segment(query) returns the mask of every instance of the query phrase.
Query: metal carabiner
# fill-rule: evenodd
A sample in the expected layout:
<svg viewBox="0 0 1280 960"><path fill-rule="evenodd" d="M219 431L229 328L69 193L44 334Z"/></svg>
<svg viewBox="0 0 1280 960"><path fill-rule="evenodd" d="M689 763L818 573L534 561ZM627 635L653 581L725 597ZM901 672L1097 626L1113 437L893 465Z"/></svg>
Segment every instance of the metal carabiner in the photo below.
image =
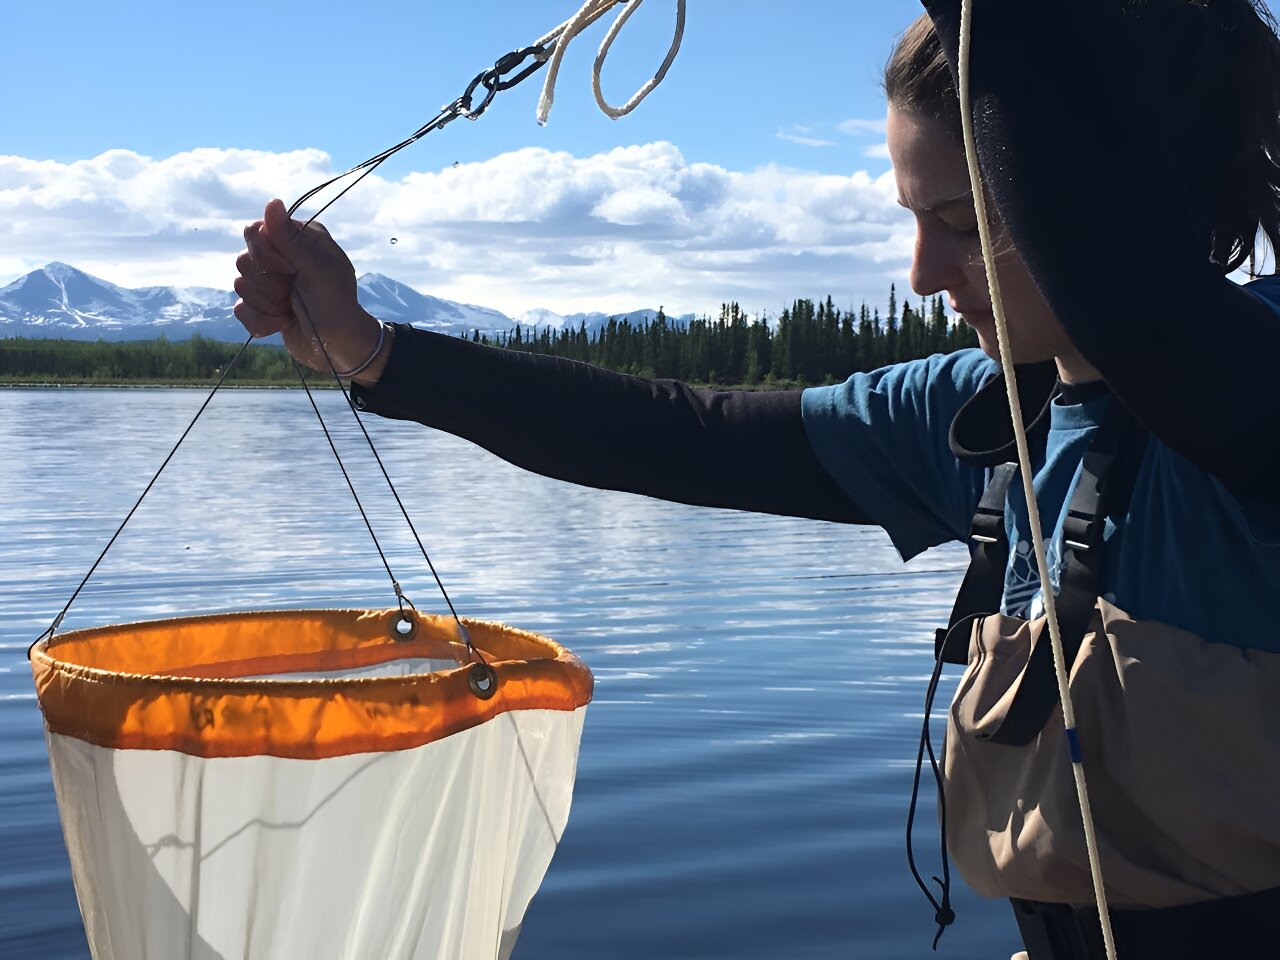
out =
<svg viewBox="0 0 1280 960"><path fill-rule="evenodd" d="M493 70L499 79L495 90L505 90L515 86L546 64L551 52L543 45L532 45L507 54L495 63ZM528 57L534 58L534 62L509 79L500 79L520 66Z"/></svg>
<svg viewBox="0 0 1280 960"><path fill-rule="evenodd" d="M470 83L462 95L455 103L459 105L458 115L474 121L479 118L489 106L497 92L499 75L495 68L490 68L477 75ZM483 85L486 91L485 95L477 106L471 107L472 98L477 88Z"/></svg>

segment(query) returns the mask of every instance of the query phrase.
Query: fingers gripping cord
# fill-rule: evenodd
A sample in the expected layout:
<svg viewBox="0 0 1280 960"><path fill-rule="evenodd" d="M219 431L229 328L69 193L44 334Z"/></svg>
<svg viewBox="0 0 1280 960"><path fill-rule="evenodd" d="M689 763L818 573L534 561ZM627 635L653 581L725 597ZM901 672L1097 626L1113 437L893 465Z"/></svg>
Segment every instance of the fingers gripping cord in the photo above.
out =
<svg viewBox="0 0 1280 960"><path fill-rule="evenodd" d="M972 0L962 0L958 74L958 82L965 150L998 341L1026 501L1028 505L1036 504L1029 450L1024 426L997 272L976 149L969 81L969 63L972 29ZM1108 960L1116 960L1115 944L1106 901L1096 836L1083 765L1078 747L1078 737L1053 589L1038 511L1030 508L1028 514L1054 662L1067 742L1072 745L1071 761L1083 823L1090 870Z"/></svg>

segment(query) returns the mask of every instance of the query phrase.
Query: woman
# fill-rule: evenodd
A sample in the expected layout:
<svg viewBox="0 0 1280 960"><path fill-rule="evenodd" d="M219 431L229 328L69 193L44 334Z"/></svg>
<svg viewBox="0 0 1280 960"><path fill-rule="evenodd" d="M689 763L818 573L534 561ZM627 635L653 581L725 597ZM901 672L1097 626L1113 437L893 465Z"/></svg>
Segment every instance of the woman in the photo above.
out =
<svg viewBox="0 0 1280 960"><path fill-rule="evenodd" d="M1247 0L1168 0L1110 4L984 0L975 3L971 79L984 184L1000 217L998 274L1033 428L1036 496L1074 664L1072 685L1112 917L1123 957L1245 955L1260 946L1280 911L1280 705L1280 638L1265 600L1280 591L1280 483L1274 478L1280 429L1280 283L1270 276L1243 288L1225 277L1251 257L1258 232L1280 247L1280 50L1271 19ZM959 25L959 0L933 0L900 41L886 72L889 144L901 200L918 222L911 283L921 296L946 291L953 307L978 332L981 348L855 375L843 385L783 393L699 392L675 382L638 380L568 361L500 351L403 327L387 328L357 306L352 265L317 224L300 231L276 200L246 233L236 314L256 336L282 331L294 356L325 370L293 307L302 303L339 372L350 372L361 409L459 433L524 468L575 482L685 502L884 526L905 559L946 540L966 540L996 497L940 657L968 663L951 711L945 768L948 843L962 873L981 893L1011 898L1032 958L1100 955L1101 941L1055 694L1031 689L1044 667L1044 621L1021 484L1012 481L992 315L961 141L953 72Z"/></svg>

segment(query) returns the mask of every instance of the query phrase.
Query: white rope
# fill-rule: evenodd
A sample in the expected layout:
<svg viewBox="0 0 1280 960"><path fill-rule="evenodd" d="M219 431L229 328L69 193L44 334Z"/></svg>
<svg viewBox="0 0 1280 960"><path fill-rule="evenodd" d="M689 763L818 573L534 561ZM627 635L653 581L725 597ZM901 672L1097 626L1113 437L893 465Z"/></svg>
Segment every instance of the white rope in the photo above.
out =
<svg viewBox="0 0 1280 960"><path fill-rule="evenodd" d="M1034 549L1049 632L1058 687L1084 830L1091 877L1108 960L1116 959L1114 939L1107 906L1095 831L1083 765L1080 754L1065 658L1056 611L1056 603L1046 557L1029 453L997 274L975 144L969 86L969 61L972 18L971 0L962 0L958 77L965 151L995 323L1000 355L1008 396Z"/></svg>
<svg viewBox="0 0 1280 960"><path fill-rule="evenodd" d="M679 51L685 24L686 0L677 0L676 26L672 42L665 58L655 75L638 89L628 101L618 108L605 101L600 84L601 72L610 47L622 27L644 0L587 0L575 15L537 41L536 45L553 47L537 109L537 122L545 125L554 100L555 87L561 62L569 45L575 37L619 3L627 4L612 24L601 45L594 63L592 75L592 88L598 106L610 118L617 119L630 113L661 83Z"/></svg>

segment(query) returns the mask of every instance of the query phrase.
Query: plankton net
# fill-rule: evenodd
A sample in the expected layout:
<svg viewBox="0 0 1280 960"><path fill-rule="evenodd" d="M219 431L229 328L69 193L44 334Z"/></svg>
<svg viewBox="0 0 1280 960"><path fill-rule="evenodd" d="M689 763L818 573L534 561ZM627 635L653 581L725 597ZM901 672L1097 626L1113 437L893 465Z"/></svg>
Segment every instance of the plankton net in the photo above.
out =
<svg viewBox="0 0 1280 960"><path fill-rule="evenodd" d="M506 958L566 825L591 674L580 660L549 639L497 624L466 620L467 631L488 663L471 660L453 619L392 610L303 610L206 616L71 631L37 643L32 658L63 827L88 940L96 958L367 957Z"/></svg>
<svg viewBox="0 0 1280 960"><path fill-rule="evenodd" d="M198 616L59 632L63 617L251 341L249 337L78 587L30 653L73 877L91 951L98 960L213 960L217 958L421 958L425 960L502 960L511 954L524 914L550 863L568 819L582 724L594 681L584 663L548 637L459 616L436 576L451 615L421 614L401 590L344 466L342 470L393 586L398 605L385 610L290 610ZM478 118L495 96L550 63L539 116L544 121L557 69L567 42L622 0L589 0L572 19L478 75L464 93L408 139L304 195L288 213L331 184L357 174L321 211L398 150L459 117ZM663 77L680 43L686 2L678 0L676 38L658 74L621 108L607 107L599 93L599 70L612 39L642 0L631 0L609 30L595 64L596 98L612 117L629 112ZM418 544L422 544L363 425L359 426ZM343 464L300 367L298 374L339 464ZM315 339L352 411L357 411L320 338Z"/></svg>

